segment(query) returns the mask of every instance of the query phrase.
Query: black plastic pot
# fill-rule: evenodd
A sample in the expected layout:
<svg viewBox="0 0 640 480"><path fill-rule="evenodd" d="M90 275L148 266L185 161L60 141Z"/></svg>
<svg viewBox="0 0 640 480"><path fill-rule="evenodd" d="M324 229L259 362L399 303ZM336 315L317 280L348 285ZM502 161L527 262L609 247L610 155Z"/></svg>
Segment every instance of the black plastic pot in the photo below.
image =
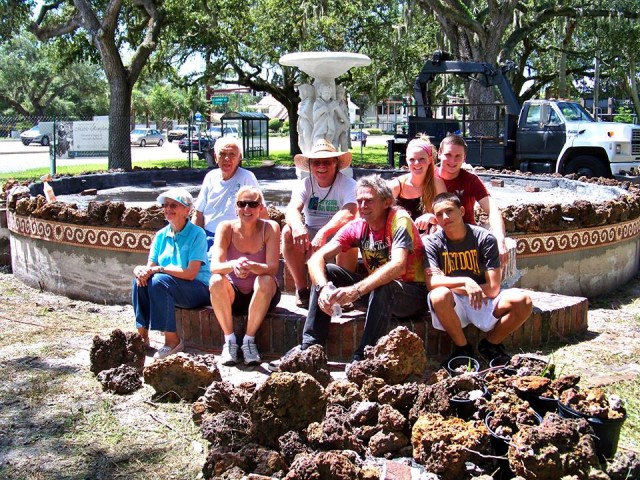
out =
<svg viewBox="0 0 640 480"><path fill-rule="evenodd" d="M456 416L466 421L470 419L473 415L476 412L477 408L475 404L475 400L467 399L461 399L450 397L449 400L450 405L452 406L455 412ZM483 388L483 397L487 397L489 393L485 385Z"/></svg>
<svg viewBox="0 0 640 480"><path fill-rule="evenodd" d="M492 368L501 366L505 366L510 361L511 357L509 356L501 356L493 359L489 362L489 367Z"/></svg>
<svg viewBox="0 0 640 480"><path fill-rule="evenodd" d="M616 419L603 419L595 417L591 417L576 410L558 401L558 411L561 417L570 419L581 418L585 418L593 430L596 438L595 444L597 453L604 458L611 458L616 454L620 433L623 425L626 419L626 413L622 418Z"/></svg>
<svg viewBox="0 0 640 480"><path fill-rule="evenodd" d="M480 368L479 362L475 359L471 357L463 356L451 358L447 364L447 370L451 376L457 376L461 375L465 373L475 373L479 372ZM465 371L457 371L460 367L464 367Z"/></svg>
<svg viewBox="0 0 640 480"><path fill-rule="evenodd" d="M495 455L497 456L506 457L508 452L508 447L510 442L509 438L497 435L490 427L490 419L493 418L494 412L489 412L485 418L485 424L490 434L490 441ZM512 479L514 475L507 458L502 459L496 459L497 465L499 469L499 479L503 480ZM536 415L538 425L542 422L542 418L537 414Z"/></svg>

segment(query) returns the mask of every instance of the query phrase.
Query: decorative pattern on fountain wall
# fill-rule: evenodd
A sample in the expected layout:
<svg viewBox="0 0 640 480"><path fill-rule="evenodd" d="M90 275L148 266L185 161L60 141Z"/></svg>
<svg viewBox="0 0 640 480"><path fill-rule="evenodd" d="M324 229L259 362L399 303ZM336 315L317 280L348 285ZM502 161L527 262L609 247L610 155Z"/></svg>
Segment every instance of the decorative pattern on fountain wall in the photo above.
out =
<svg viewBox="0 0 640 480"><path fill-rule="evenodd" d="M7 212L7 221L9 229L14 233L33 238L59 243L73 245L80 245L87 248L93 248L105 250L115 250L142 253L148 252L152 243L153 238L156 232L143 230L79 225L44 220L36 218L19 216L12 212Z"/></svg>
<svg viewBox="0 0 640 480"><path fill-rule="evenodd" d="M13 232L24 236L73 245L80 245L84 247L137 252L148 252L156 231L77 225L44 220L36 218L19 216L12 212L7 212L8 227ZM626 240L640 234L640 218L622 223L556 233L518 235L514 237L517 243L516 252L518 257L539 256L597 247Z"/></svg>
<svg viewBox="0 0 640 480"><path fill-rule="evenodd" d="M516 252L518 257L524 257L544 255L591 248L617 243L638 235L640 231L640 218L626 222L612 225L554 233L519 235L513 237L517 240Z"/></svg>

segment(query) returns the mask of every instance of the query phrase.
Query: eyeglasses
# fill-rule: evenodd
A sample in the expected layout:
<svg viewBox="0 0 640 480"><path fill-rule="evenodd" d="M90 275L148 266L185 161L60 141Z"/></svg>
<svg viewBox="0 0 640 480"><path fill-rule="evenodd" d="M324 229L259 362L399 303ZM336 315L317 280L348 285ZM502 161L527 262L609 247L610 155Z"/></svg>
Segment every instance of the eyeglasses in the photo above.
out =
<svg viewBox="0 0 640 480"><path fill-rule="evenodd" d="M325 159L323 160L311 160L311 165L314 167L326 166L330 166L334 164L336 162L335 159Z"/></svg>
<svg viewBox="0 0 640 480"><path fill-rule="evenodd" d="M162 208L167 209L175 209L182 205L179 203L164 203L163 205L162 203Z"/></svg>
<svg viewBox="0 0 640 480"><path fill-rule="evenodd" d="M243 208L247 207L252 208L256 208L261 205L261 201L246 201L240 200L236 202L237 207L239 208Z"/></svg>

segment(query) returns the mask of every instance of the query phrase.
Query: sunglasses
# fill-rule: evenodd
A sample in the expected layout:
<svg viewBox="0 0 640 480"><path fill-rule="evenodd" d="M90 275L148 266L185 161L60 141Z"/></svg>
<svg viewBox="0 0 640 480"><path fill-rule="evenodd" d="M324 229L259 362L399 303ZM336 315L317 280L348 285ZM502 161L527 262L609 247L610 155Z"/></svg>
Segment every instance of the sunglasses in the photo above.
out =
<svg viewBox="0 0 640 480"><path fill-rule="evenodd" d="M311 165L315 167L326 166L330 166L336 162L336 160L334 159L325 159L323 160L311 160Z"/></svg>
<svg viewBox="0 0 640 480"><path fill-rule="evenodd" d="M239 208L243 208L247 207L252 208L256 208L261 205L261 201L246 201L240 200L236 202L237 207Z"/></svg>

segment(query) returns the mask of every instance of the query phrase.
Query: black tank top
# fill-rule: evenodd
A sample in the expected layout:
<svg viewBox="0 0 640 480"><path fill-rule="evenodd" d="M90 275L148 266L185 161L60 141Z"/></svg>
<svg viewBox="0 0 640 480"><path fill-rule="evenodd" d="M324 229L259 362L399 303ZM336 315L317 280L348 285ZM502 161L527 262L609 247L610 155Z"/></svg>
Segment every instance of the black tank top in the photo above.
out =
<svg viewBox="0 0 640 480"><path fill-rule="evenodd" d="M423 214L422 207L422 198L420 197L412 198L410 199L402 197L402 194L404 182L403 181L399 181L400 190L396 199L396 205L406 210L410 215L413 220L415 220Z"/></svg>

